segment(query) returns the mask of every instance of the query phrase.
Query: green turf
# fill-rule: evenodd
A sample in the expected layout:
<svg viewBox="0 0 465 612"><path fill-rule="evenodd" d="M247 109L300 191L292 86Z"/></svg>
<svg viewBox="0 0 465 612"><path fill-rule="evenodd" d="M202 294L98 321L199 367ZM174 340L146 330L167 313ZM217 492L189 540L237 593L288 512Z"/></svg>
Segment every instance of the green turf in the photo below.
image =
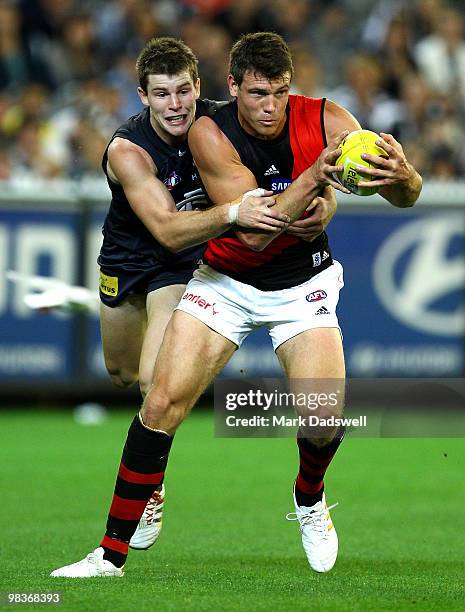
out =
<svg viewBox="0 0 465 612"><path fill-rule="evenodd" d="M316 575L310 570L302 550L297 525L283 520L286 512L292 511L290 490L296 467L295 441L288 439L235 440L214 438L211 415L196 413L183 425L175 441L167 475L168 498L163 533L155 548L130 554L124 579L65 580L47 577L54 568L81 558L97 545L102 534L122 444L131 415L116 411L103 426L85 427L74 424L69 412L0 412L2 439L0 523L2 527L0 577L0 589L24 592L62 592L62 610L240 611L377 610L464 610L464 548L463 476L465 472L465 441L461 439L438 440L346 439L331 467L326 480L328 502L340 502L332 514L339 533L340 553L336 568L328 575Z"/></svg>

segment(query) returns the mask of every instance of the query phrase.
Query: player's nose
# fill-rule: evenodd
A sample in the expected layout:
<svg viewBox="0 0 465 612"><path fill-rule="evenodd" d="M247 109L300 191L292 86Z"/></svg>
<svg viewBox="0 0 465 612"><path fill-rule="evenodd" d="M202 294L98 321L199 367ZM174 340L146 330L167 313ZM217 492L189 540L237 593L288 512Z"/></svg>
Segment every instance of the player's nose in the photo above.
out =
<svg viewBox="0 0 465 612"><path fill-rule="evenodd" d="M276 106L274 97L271 95L264 97L264 107L265 112L272 114L276 111Z"/></svg>
<svg viewBox="0 0 465 612"><path fill-rule="evenodd" d="M177 94L171 94L170 97L170 108L176 110L182 107L182 103L181 103L180 99Z"/></svg>

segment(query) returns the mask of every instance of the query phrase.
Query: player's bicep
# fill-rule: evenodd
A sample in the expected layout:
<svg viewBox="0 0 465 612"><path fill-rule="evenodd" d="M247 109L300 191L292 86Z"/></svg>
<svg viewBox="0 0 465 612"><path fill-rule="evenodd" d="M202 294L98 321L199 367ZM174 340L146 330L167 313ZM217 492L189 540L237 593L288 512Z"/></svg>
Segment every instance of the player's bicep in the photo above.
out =
<svg viewBox="0 0 465 612"><path fill-rule="evenodd" d="M109 164L114 175L123 189L130 206L151 232L155 223L161 223L166 216L177 211L170 193L163 183L155 176L156 168L146 152L141 150L130 143L123 143L118 147L109 150Z"/></svg>
<svg viewBox="0 0 465 612"><path fill-rule="evenodd" d="M236 150L224 134L210 118L203 117L196 121L189 134L189 145L207 193L214 204L222 204L233 201L244 193L257 187L256 179L250 170L243 165Z"/></svg>
<svg viewBox="0 0 465 612"><path fill-rule="evenodd" d="M325 104L324 115L324 123L326 138L328 142L334 139L345 130L351 132L362 128L357 119L346 109L328 99Z"/></svg>

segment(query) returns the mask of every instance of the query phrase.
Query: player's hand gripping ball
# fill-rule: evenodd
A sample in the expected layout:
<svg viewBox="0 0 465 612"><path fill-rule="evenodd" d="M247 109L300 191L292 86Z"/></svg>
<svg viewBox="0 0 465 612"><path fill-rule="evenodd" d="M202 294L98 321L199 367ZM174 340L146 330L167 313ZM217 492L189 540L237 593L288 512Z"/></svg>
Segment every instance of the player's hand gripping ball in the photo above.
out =
<svg viewBox="0 0 465 612"><path fill-rule="evenodd" d="M387 157L386 151L374 143L381 137L377 133L367 130L360 129L352 132L348 134L339 147L342 151L341 156L336 160L336 165L344 165L344 171L337 173L337 178L340 183L356 195L366 196L371 195L377 192L380 187L358 187L359 181L369 181L371 177L358 172L356 167L360 165L373 168L377 166L360 157L364 153L383 157Z"/></svg>

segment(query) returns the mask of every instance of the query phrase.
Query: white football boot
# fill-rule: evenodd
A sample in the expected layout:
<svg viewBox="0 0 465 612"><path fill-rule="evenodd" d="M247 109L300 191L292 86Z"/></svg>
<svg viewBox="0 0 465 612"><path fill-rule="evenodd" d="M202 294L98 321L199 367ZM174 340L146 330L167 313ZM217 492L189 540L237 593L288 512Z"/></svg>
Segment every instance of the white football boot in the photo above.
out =
<svg viewBox="0 0 465 612"><path fill-rule="evenodd" d="M52 577L77 578L108 577L120 577L124 576L124 566L118 569L114 564L107 560L103 559L104 551L103 547L99 547L90 553L82 560L55 570L49 575Z"/></svg>
<svg viewBox="0 0 465 612"><path fill-rule="evenodd" d="M162 525L162 519L165 491L164 484L160 491L154 491L146 506L143 514L140 520L136 530L129 543L131 549L145 550L151 547L156 541L161 531Z"/></svg>
<svg viewBox="0 0 465 612"><path fill-rule="evenodd" d="M293 497L296 511L286 515L287 520L299 520L303 547L306 553L310 566L317 572L323 573L331 570L335 564L338 552L338 541L337 534L328 511L338 505L337 504L327 507L324 493L321 501L310 507L298 506L295 496L295 489L294 487Z"/></svg>

